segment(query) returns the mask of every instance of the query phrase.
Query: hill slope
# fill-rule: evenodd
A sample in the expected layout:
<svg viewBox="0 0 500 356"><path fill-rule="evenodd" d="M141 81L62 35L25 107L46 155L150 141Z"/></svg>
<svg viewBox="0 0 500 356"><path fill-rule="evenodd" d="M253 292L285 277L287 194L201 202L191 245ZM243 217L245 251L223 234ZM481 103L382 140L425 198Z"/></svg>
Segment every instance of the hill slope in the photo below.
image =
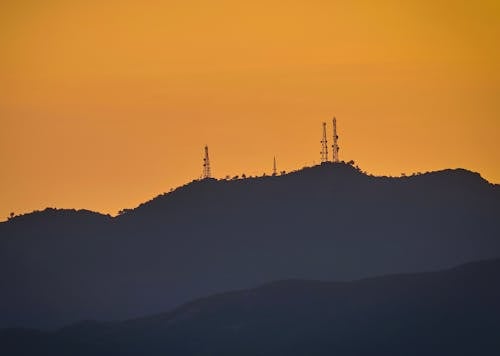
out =
<svg viewBox="0 0 500 356"><path fill-rule="evenodd" d="M321 282L294 280L272 283L256 289L225 293L189 303L171 312L150 317L114 323L83 322L51 333L24 330L0 330L0 342L11 355L33 355L37 354L64 355L175 355L180 356L203 355L398 355L498 355L500 351L500 260L475 263L440 272L388 276L351 282Z"/></svg>
<svg viewBox="0 0 500 356"><path fill-rule="evenodd" d="M302 279L345 280L392 273L434 270L474 260L500 257L500 190L476 174L463 170L448 170L404 178L370 177L345 164L325 164L283 176L229 181L197 181L154 199L116 218L83 212L51 210L18 217L0 225L0 326L52 327L83 319L122 319L167 310L188 300L226 290L252 287L269 281L296 278Z"/></svg>

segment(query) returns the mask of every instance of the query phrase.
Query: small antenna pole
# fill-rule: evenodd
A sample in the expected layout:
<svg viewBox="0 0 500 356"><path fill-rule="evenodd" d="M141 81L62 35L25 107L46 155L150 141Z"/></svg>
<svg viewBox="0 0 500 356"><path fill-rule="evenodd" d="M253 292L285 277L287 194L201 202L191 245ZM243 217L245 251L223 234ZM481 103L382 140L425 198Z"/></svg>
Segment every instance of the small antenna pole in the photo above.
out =
<svg viewBox="0 0 500 356"><path fill-rule="evenodd" d="M273 174L271 175L276 176L277 174L277 168L276 161L276 157L273 157Z"/></svg>

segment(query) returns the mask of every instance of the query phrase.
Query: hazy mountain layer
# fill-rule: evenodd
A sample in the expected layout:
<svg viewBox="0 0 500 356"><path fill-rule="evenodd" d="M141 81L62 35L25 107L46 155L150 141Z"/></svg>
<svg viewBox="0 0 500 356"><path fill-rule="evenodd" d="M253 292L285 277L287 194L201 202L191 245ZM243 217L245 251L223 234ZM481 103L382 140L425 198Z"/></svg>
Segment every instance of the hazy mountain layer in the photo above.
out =
<svg viewBox="0 0 500 356"><path fill-rule="evenodd" d="M0 330L0 343L10 355L143 355L147 356L160 355L193 356L210 355L341 355L345 356L376 355L480 355L500 355L500 259L464 265L447 271L381 277L351 282L324 282L293 280L273 283L254 289L226 293L188 303L171 312L149 317L114 323L83 322L49 333L30 330Z"/></svg>

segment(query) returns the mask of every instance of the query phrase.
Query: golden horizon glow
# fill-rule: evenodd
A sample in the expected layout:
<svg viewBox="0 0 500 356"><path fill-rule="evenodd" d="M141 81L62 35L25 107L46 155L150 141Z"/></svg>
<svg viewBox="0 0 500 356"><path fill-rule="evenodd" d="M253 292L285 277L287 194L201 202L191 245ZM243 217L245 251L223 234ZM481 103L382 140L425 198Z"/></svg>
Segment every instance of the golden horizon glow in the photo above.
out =
<svg viewBox="0 0 500 356"><path fill-rule="evenodd" d="M279 170L290 171L319 162L321 122L328 122L331 145L331 117L337 116L342 160L355 160L363 170L381 176L460 167L478 172L490 182L500 183L500 46L500 2L494 1L459 2L448 0L398 1L394 0L370 1L273 1L173 1L19 0L0 3L0 143L2 166L0 185L0 221L11 212L22 213L47 207L82 208L114 214L200 176L204 144L209 145L214 177L270 174L275 155Z"/></svg>

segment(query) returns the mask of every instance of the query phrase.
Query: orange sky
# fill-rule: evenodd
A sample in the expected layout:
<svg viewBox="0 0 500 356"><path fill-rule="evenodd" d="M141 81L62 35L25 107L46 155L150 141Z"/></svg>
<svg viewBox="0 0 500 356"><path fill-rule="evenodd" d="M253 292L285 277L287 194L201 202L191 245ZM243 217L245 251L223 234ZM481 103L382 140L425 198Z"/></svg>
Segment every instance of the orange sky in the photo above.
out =
<svg viewBox="0 0 500 356"><path fill-rule="evenodd" d="M187 1L7 0L0 2L0 157L2 164L0 180L0 221L12 211L19 213L47 207L84 208L113 214L200 176L204 143L209 144L214 176L270 173L274 154L280 170L291 170L319 162L321 123L337 115L342 159L354 159L363 169L375 174L393 175L461 166L479 172L487 179L500 184L500 45L500 2L436 0L326 1Z"/></svg>

